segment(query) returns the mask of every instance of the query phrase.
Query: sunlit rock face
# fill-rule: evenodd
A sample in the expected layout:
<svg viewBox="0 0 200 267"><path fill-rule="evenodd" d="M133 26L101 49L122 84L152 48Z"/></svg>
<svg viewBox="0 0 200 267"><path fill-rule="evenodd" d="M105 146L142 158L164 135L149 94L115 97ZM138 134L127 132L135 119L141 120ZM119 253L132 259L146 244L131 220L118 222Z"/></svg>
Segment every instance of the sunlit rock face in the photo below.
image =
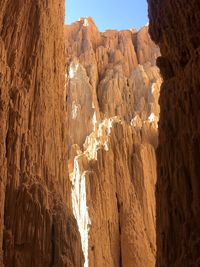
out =
<svg viewBox="0 0 200 267"><path fill-rule="evenodd" d="M155 60L159 54L159 50L150 39L148 32L148 27L143 27L138 33L135 29L120 31L109 30L103 33L99 32L91 18L83 19L71 25L65 27L65 36L66 44L68 84L69 88L68 97L69 122L70 126L69 133L70 144L77 144L82 147L87 135L92 131L93 127L92 120L94 113L97 120L117 116L129 122L138 115L143 120L158 121L159 111L158 101L160 82L158 69L155 65ZM87 26L85 26L85 20L87 20Z"/></svg>
<svg viewBox="0 0 200 267"><path fill-rule="evenodd" d="M153 39L160 46L162 57L159 58L157 63L160 69L164 81L161 88L160 103L161 109L159 127L159 144L157 156L158 162L158 183L156 192L157 206L157 243L158 249L157 266L161 267L168 266L174 267L181 266L185 267L190 266L200 266L200 225L199 221L200 215L200 166L199 162L200 150L200 74L200 35L199 31L200 19L200 2L197 0L190 1L180 0L175 1L161 0L149 0L150 32Z"/></svg>
<svg viewBox="0 0 200 267"><path fill-rule="evenodd" d="M79 227L85 259L85 267L131 267L136 266L140 267L155 266L156 245L155 226L155 201L154 194L156 179L156 168L155 149L157 145L157 124L159 116L159 107L158 103L159 91L161 81L158 69L155 65L156 58L159 54L159 50L150 39L148 32L148 27L144 27L138 32L134 29L122 31L109 30L103 33L99 32L92 19L88 17L65 27L66 57L66 72L68 92L67 98L69 133L69 164L70 178L73 186L72 193L72 201L75 215Z"/></svg>
<svg viewBox="0 0 200 267"><path fill-rule="evenodd" d="M65 79L64 64L65 65L63 31L64 7L64 1L58 0L54 1L32 0L2 0L0 4L0 267L50 267L83 266L83 257L77 223L72 213L71 196L71 188L68 178L66 150L67 139L66 112L66 94L64 90Z"/></svg>

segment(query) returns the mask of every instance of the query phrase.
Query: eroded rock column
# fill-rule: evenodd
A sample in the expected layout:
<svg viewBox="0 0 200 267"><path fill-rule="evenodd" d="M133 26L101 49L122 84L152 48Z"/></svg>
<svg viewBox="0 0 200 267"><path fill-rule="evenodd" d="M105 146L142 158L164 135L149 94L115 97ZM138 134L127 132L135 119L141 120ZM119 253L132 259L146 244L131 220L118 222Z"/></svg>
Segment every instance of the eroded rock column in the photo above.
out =
<svg viewBox="0 0 200 267"><path fill-rule="evenodd" d="M158 177L156 198L157 204L157 266L199 266L200 262L200 226L199 222L200 212L200 170L199 165L200 145L199 117L200 101L200 95L199 91L200 85L200 37L199 32L200 4L198 0L190 1L182 1L149 0L150 33L153 39L160 47L162 56L158 59L157 63L160 69L164 81L161 88L160 102L159 143L157 154L158 166Z"/></svg>
<svg viewBox="0 0 200 267"><path fill-rule="evenodd" d="M0 1L0 266L11 267L9 266L24 267L31 266L36 267L55 266L59 267L70 266L83 266L83 257L77 224L72 212L71 199L71 187L68 179L67 160L67 151L66 146L67 142L66 111L66 94L64 89L65 77L64 68L65 64L63 34L64 8L64 1L16 0Z"/></svg>

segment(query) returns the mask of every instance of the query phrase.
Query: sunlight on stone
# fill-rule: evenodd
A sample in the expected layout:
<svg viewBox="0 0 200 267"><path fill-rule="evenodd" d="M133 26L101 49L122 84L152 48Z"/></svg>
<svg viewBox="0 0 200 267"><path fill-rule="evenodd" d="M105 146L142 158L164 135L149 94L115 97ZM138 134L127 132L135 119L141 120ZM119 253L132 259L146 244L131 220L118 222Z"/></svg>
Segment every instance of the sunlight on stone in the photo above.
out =
<svg viewBox="0 0 200 267"><path fill-rule="evenodd" d="M153 113L152 112L148 118L149 122L154 122L155 120L155 114Z"/></svg>
<svg viewBox="0 0 200 267"><path fill-rule="evenodd" d="M76 156L74 160L74 169L71 177L72 185L72 203L74 215L77 221L78 226L81 237L81 241L84 255L85 259L84 267L88 267L88 246L89 230L89 226L91 223L89 216L87 204L86 193L86 183L85 178L86 172L81 173L81 171L79 165L79 160L80 156Z"/></svg>
<svg viewBox="0 0 200 267"><path fill-rule="evenodd" d="M89 22L87 18L88 17L84 18L84 22L83 26L88 27L89 26Z"/></svg>
<svg viewBox="0 0 200 267"><path fill-rule="evenodd" d="M79 66L80 65L74 62L71 62L69 69L69 78L72 79L74 78Z"/></svg>
<svg viewBox="0 0 200 267"><path fill-rule="evenodd" d="M152 83L151 88L151 93L153 94L155 90L156 83Z"/></svg>
<svg viewBox="0 0 200 267"><path fill-rule="evenodd" d="M76 106L76 104L73 100L72 107L72 119L76 119L78 115L79 108L77 104Z"/></svg>
<svg viewBox="0 0 200 267"><path fill-rule="evenodd" d="M84 255L85 259L84 267L89 267L88 256L88 251L89 229L91 223L90 219L87 205L86 186L86 176L87 172L85 171L81 172L80 163L81 158L84 154L88 159L97 159L97 153L99 148L102 147L105 151L109 150L108 140L111 133L111 129L114 121L120 121L117 117L106 119L98 123L96 118L96 114L94 111L93 119L93 123L94 127L93 131L86 139L84 146L85 152L78 155L74 159L74 165L73 172L69 175L72 183L72 200L73 212L76 219L81 237L81 241ZM77 112L77 108L74 106L75 113Z"/></svg>

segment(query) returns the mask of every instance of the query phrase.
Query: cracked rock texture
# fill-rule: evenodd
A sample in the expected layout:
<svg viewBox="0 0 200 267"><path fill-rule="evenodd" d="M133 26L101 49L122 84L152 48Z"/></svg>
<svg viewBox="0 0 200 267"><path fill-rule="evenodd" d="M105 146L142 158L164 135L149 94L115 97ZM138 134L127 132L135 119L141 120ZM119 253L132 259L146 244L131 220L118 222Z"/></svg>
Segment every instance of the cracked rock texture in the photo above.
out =
<svg viewBox="0 0 200 267"><path fill-rule="evenodd" d="M172 266L179 266L183 267L194 266L200 266L200 226L199 222L200 214L200 169L199 165L200 145L200 77L199 73L200 69L200 35L199 31L200 19L200 2L197 0L188 1L182 0L173 1L163 0L149 0L150 33L154 41L159 45L162 57L159 58L157 62L164 80L161 88L160 101L159 144L157 153L158 167L158 175L156 199L157 205L157 266L161 267Z"/></svg>
<svg viewBox="0 0 200 267"><path fill-rule="evenodd" d="M65 37L67 58L66 63L66 72L68 92L67 102L68 110L69 136L69 171L73 187L72 194L72 202L75 216L78 223L84 254L86 259L85 266L96 267L135 267L155 266L156 247L155 224L155 200L156 166L155 149L157 145L157 123L159 115L158 97L161 81L158 69L155 65L156 57L160 55L159 50L151 40L148 34L148 27L144 27L138 32L134 29L122 31L109 30L100 34L91 17L87 17L65 27Z"/></svg>
<svg viewBox="0 0 200 267"><path fill-rule="evenodd" d="M66 150L66 96L64 90L64 51L63 32L64 2L60 0L54 1L32 0L5 0L0 2L0 267L12 267L46 267L83 266L83 257L77 224L72 212L71 201L71 189L68 177Z"/></svg>

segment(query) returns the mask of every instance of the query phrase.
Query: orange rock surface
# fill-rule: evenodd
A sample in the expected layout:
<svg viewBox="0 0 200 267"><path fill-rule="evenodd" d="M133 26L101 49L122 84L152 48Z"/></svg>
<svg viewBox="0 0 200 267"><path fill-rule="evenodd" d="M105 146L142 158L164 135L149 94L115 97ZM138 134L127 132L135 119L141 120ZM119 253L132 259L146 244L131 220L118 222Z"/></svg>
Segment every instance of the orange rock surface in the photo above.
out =
<svg viewBox="0 0 200 267"><path fill-rule="evenodd" d="M154 267L178 267L199 266L200 233L199 220L200 213L199 158L199 102L200 71L199 27L200 7L199 0L186 1L158 0L149 0L150 35L160 48L161 54L157 61L163 80L160 99L161 113L158 104L161 80L155 61L160 54L158 47L149 38L147 25L138 31L133 29L121 31L110 30L100 33L91 17L87 17L63 28L64 14L64 1L24 0L2 0L0 4L0 267L89 267ZM159 139L157 141L157 124L160 112ZM157 180L157 184L155 204L155 185Z"/></svg>
<svg viewBox="0 0 200 267"><path fill-rule="evenodd" d="M83 266L83 257L77 225L72 212L71 203L71 189L68 176L66 151L67 135L66 118L67 114L65 106L66 96L64 89L64 49L63 34L64 2L60 0L56 1L30 0L24 1L0 0L0 267L26 267L30 266L39 267L54 266L58 267L75 266Z"/></svg>
<svg viewBox="0 0 200 267"><path fill-rule="evenodd" d="M153 39L160 47L162 55L157 62L164 80L161 87L160 104L161 109L159 127L159 143L157 155L158 163L158 176L156 200L157 204L157 245L158 249L157 258L157 266L162 267L166 266L177 267L200 266L200 225L199 221L200 215L200 169L199 165L200 145L200 117L199 113L200 107L200 35L199 31L200 19L200 2L197 0L190 1L180 0L174 1L162 0L158 1L154 0L149 0L150 32Z"/></svg>
<svg viewBox="0 0 200 267"><path fill-rule="evenodd" d="M155 224L155 198L156 168L155 149L157 145L157 123L159 115L158 97L161 80L158 69L155 65L156 58L159 54L159 50L150 39L147 26L143 27L140 31L132 30L119 31L111 30L100 33L91 18L87 17L65 27L65 36L67 60L67 68L66 72L68 92L67 102L68 106L69 140L69 170L73 187L72 194L72 202L75 216L77 220L81 237L83 249L86 261L84 266L97 267L131 267L136 266L140 267L155 266L156 247Z"/></svg>

